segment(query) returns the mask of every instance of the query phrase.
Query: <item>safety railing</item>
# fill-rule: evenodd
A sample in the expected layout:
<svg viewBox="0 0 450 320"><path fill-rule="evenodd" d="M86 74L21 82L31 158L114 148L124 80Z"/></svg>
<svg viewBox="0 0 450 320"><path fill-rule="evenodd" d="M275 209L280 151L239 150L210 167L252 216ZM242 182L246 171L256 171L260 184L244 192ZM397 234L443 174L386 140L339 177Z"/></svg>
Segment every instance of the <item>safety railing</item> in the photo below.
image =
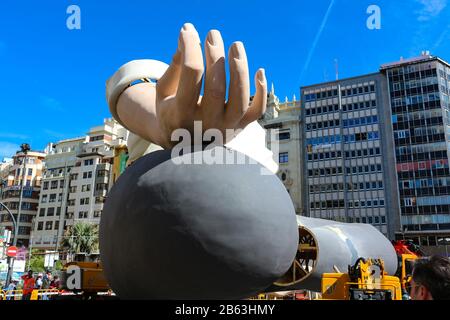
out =
<svg viewBox="0 0 450 320"><path fill-rule="evenodd" d="M56 289L36 289L35 291L34 289L30 299L31 300L50 300L51 297L60 294L60 291Z"/></svg>
<svg viewBox="0 0 450 320"><path fill-rule="evenodd" d="M21 300L23 295L23 290L7 290L5 291L1 291L0 294L0 300Z"/></svg>
<svg viewBox="0 0 450 320"><path fill-rule="evenodd" d="M54 289L34 289L28 299L29 300L51 300L55 296L76 296L80 294L70 291ZM23 296L23 290L0 290L0 301L9 300L22 300ZM97 292L96 295L100 297L111 296L115 296L114 292L111 290L103 292Z"/></svg>

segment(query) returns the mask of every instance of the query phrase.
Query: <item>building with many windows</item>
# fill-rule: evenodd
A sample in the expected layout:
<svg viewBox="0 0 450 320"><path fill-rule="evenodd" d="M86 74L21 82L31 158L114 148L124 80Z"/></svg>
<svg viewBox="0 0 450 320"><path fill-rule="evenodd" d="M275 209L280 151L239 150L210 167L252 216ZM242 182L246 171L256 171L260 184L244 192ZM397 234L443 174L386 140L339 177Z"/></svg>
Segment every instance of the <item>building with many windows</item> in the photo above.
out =
<svg viewBox="0 0 450 320"><path fill-rule="evenodd" d="M114 119L105 119L104 124L90 129L88 134L86 143L83 144L77 156L77 162L71 172L70 179L67 215L72 220L68 223L72 224L80 221L99 224L104 203L106 199L107 193L113 184L113 161L115 154L115 147L123 145L128 136L128 131L119 124Z"/></svg>
<svg viewBox="0 0 450 320"><path fill-rule="evenodd" d="M77 156L80 151L83 144L87 139L84 137L64 140L54 143L50 143L46 149L45 167L42 179L42 189L41 187L39 206L32 235L33 247L41 249L53 250L57 250L59 245L59 241L63 235L68 222L71 218L67 212L67 201L70 190L69 185L69 178L72 170L78 160Z"/></svg>
<svg viewBox="0 0 450 320"><path fill-rule="evenodd" d="M17 242L18 246L23 246L28 247L30 240L30 235L32 228L32 224L37 212L39 200L39 194L41 187L43 164L46 154L42 152L32 151L28 151L26 155L21 150L13 156L12 164L6 166L3 170L3 186L1 196L1 201L8 207L18 223L18 235ZM14 237L13 223L10 216L4 208L0 208L0 227L9 228L12 232L12 242ZM22 203L20 213L20 219L18 219L19 209L20 191L23 186L22 199Z"/></svg>
<svg viewBox="0 0 450 320"><path fill-rule="evenodd" d="M399 213L397 208L396 185L390 173L394 160L392 154L392 144L386 143L392 135L389 121L387 121L389 110L386 106L386 88L384 76L378 73L353 78L304 87L301 89L302 111L301 133L303 140L301 168L304 173L302 192L305 214L311 217L334 220L345 222L367 223L373 225L386 235L392 238L399 225Z"/></svg>
<svg viewBox="0 0 450 320"><path fill-rule="evenodd" d="M402 228L396 237L402 238L406 236L418 244L425 246L445 246L450 245L450 174L449 163L450 141L450 65L444 61L427 53L423 53L420 57L388 64L382 66L381 71L387 81L388 98L390 103L391 117L395 147L395 157L394 174L397 179Z"/></svg>
<svg viewBox="0 0 450 320"><path fill-rule="evenodd" d="M48 146L41 192L39 200L39 212L35 222L32 236L34 248L57 251L67 228L79 222L99 224L100 218L107 193L112 186L114 177L120 174L126 154L126 143L129 132L112 119L105 119L103 125L91 128L86 137L64 140ZM114 172L113 167L114 159L121 162L117 164L118 169ZM116 153L116 147L121 150Z"/></svg>

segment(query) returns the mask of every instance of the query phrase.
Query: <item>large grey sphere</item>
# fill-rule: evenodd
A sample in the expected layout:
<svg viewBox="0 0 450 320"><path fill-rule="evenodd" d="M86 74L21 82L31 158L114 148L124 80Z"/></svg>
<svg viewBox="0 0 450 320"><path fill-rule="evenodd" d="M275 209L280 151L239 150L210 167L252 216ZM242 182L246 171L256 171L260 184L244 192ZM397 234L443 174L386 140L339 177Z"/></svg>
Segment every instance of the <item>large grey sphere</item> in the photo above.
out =
<svg viewBox="0 0 450 320"><path fill-rule="evenodd" d="M106 201L100 224L100 249L104 272L113 291L122 299L241 299L257 294L268 287L288 270L294 259L298 243L298 232L295 212L289 195L277 176L261 174L265 171L260 164L249 164L250 159L245 157L247 164L175 164L170 157L170 151L157 151L143 157L131 165L120 177L110 192ZM229 155L238 156L237 151L225 150Z"/></svg>

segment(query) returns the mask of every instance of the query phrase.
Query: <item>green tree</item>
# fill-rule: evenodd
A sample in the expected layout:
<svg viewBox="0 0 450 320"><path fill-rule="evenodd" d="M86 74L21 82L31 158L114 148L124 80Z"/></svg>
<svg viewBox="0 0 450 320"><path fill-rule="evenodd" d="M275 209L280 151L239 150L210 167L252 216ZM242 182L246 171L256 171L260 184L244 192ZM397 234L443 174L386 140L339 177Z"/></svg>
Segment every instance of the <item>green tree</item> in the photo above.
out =
<svg viewBox="0 0 450 320"><path fill-rule="evenodd" d="M55 267L55 270L62 270L64 266L64 265L61 261L57 260L59 261L56 261L55 265L54 269Z"/></svg>
<svg viewBox="0 0 450 320"><path fill-rule="evenodd" d="M61 242L61 247L65 249L70 253L75 255L89 255L98 252L99 246L98 230L98 226L90 223L79 222L75 224L66 231L63 238Z"/></svg>
<svg viewBox="0 0 450 320"><path fill-rule="evenodd" d="M28 262L27 267L29 263L29 269L30 269L34 272L44 272L45 270L44 264L45 260L45 258L43 254L44 253L39 250L32 250L30 259Z"/></svg>

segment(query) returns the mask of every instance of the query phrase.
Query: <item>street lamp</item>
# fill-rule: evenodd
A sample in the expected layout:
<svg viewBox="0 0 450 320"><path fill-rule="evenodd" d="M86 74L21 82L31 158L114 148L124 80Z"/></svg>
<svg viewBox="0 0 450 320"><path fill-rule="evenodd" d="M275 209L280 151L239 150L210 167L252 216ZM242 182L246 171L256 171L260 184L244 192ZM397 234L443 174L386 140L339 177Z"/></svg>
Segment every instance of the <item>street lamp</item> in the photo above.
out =
<svg viewBox="0 0 450 320"><path fill-rule="evenodd" d="M27 154L31 149L29 144L24 143L20 147L21 151L24 155L22 173L22 180L20 184L20 188L19 201L18 207L17 220L15 220L12 214L7 210L10 214L13 220L15 227L14 233L13 246L17 246L17 241L19 230L21 211L23 196L23 190L25 181L27 175L26 170ZM14 266L14 262L15 258L11 258L10 257L11 261L8 266L8 272L6 282L7 287L10 283Z"/></svg>
<svg viewBox="0 0 450 320"><path fill-rule="evenodd" d="M17 221L17 225L21 224L20 223L20 219L22 206L23 195L24 183L26 183L26 179L27 175L26 169L27 153L31 150L29 144L23 143L20 147L22 152L25 155L23 160L22 179L20 186L19 203L18 208ZM17 246L18 231L19 227L17 227L15 231L13 246Z"/></svg>
<svg viewBox="0 0 450 320"><path fill-rule="evenodd" d="M8 257L8 271L6 279L6 287L8 287L10 283L12 275L13 268L14 262L14 258L10 257ZM14 216L6 205L1 202L0 201L0 206L4 208L9 214L12 220L14 229L14 232L16 232L18 228L18 225L14 217Z"/></svg>

